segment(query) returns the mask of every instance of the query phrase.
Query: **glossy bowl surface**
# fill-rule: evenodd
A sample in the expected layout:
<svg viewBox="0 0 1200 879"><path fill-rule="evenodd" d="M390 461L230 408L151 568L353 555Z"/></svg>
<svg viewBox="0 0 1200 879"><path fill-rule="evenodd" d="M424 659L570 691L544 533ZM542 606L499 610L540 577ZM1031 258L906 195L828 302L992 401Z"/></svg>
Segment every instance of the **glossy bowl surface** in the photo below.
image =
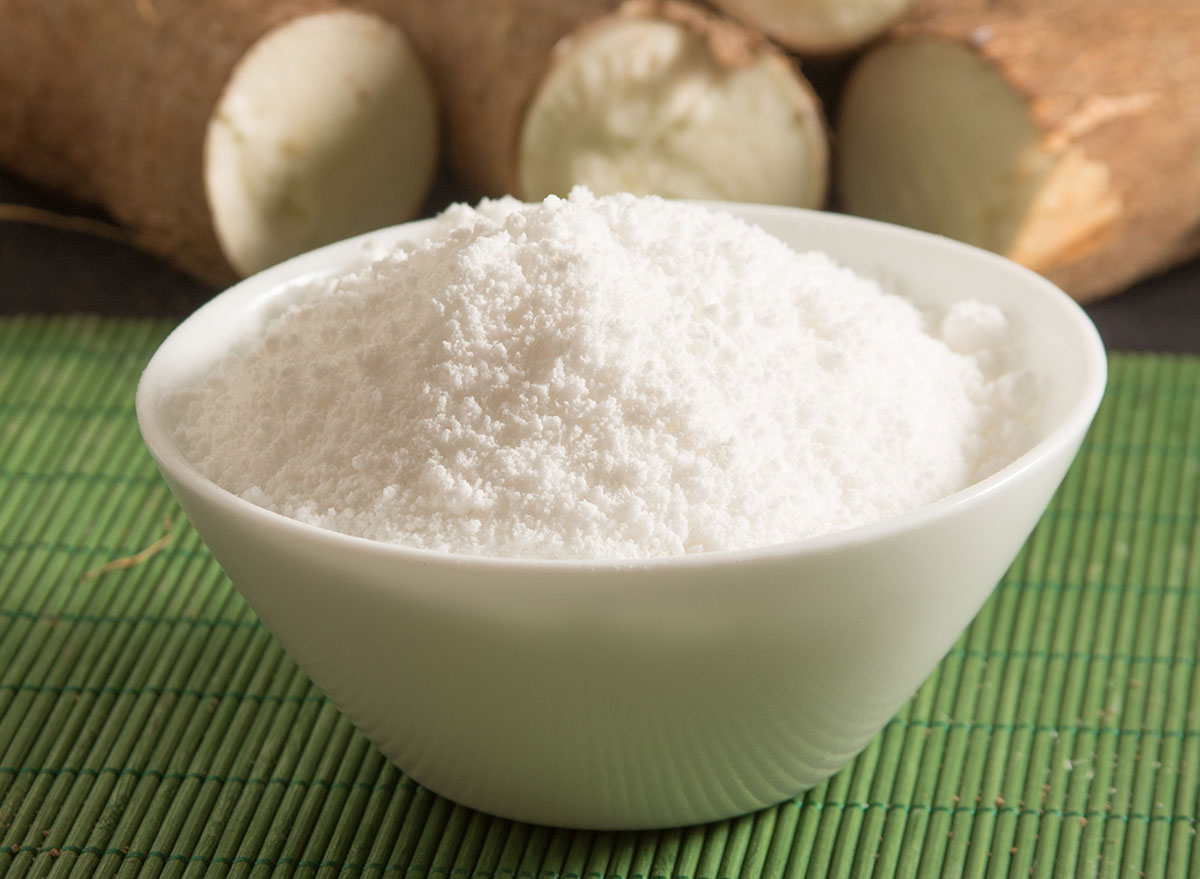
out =
<svg viewBox="0 0 1200 879"><path fill-rule="evenodd" d="M1075 455L1103 395L1107 364L1099 336L1081 309L1048 281L999 257L941 238L867 220L779 207L719 205L803 249L817 249L924 305L972 297L1001 306L1015 330L1019 361L1036 375L1041 397L1035 446L995 476L905 516L825 537L761 549L631 563L493 559L439 554L366 541L300 523L254 506L205 479L170 442L163 395L191 380L232 347L253 338L306 278L349 269L364 261L364 240L377 245L429 235L429 221L408 224L316 250L248 279L212 300L170 334L146 369L137 392L138 419L146 443L185 512L239 590L293 658L367 736L415 780L465 805L518 820L586 828L644 828L690 824L734 816L790 798L835 773L871 740L924 680L979 609L1026 540Z"/></svg>

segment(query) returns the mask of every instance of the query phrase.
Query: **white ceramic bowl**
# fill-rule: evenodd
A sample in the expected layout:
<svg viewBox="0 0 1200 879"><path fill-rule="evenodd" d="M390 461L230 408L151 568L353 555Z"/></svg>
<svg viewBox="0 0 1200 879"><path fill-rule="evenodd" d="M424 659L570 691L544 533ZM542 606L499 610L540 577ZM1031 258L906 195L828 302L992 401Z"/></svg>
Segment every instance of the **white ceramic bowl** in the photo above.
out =
<svg viewBox="0 0 1200 879"><path fill-rule="evenodd" d="M840 534L762 549L629 563L491 559L447 555L370 542L298 523L241 500L201 476L171 443L161 404L165 394L204 370L234 343L257 334L299 278L345 270L362 261L362 238L325 247L246 280L205 305L170 335L150 362L137 391L137 411L144 439L185 512L250 605L304 670L377 746L417 781L463 804L514 819L587 828L647 828L717 820L774 804L824 780L862 749L918 687L975 615L1033 528L1068 468L1100 402L1106 378L1106 356L1094 328L1080 308L1044 279L991 254L911 230L843 216L775 207L720 205L802 249L818 249L923 304L973 297L1002 306L1017 334L1020 359L1037 377L1042 397L1036 446L984 482L907 515ZM429 234L427 221L368 236L382 243Z"/></svg>

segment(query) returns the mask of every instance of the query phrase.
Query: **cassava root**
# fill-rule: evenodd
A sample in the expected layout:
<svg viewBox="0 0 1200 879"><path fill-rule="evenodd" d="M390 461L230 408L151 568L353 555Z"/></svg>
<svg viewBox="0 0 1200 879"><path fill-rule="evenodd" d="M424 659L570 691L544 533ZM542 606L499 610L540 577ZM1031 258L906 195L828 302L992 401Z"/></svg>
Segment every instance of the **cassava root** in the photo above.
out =
<svg viewBox="0 0 1200 879"><path fill-rule="evenodd" d="M211 283L221 284L328 241L410 218L420 209L436 168L437 112L428 77L399 27L378 17L341 8L329 0L291 0L259 4L231 0L197 3L181 0L90 2L83 0L0 0L6 45L0 55L0 163L33 182L105 208L141 245Z"/></svg>
<svg viewBox="0 0 1200 879"><path fill-rule="evenodd" d="M1001 0L982 9L976 0L939 0L896 29L888 42L868 53L852 73L840 105L838 187L844 207L852 212L933 231L1002 253L1041 272L1081 301L1098 298L1200 252L1200 5L1172 0L1109 2Z"/></svg>

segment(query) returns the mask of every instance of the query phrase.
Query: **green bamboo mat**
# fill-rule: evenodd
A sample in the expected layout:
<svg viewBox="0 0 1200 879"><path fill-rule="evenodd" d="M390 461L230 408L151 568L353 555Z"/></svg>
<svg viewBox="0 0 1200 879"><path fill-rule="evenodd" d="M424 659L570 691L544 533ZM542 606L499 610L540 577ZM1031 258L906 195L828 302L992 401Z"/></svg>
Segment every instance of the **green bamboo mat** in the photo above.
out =
<svg viewBox="0 0 1200 879"><path fill-rule="evenodd" d="M719 879L723 877L1195 877L1200 875L1200 840L1196 836L1200 753L1200 358L1112 355L1110 389L1089 438L1049 512L983 611L925 685L857 760L821 787L776 808L715 825L650 833L575 833L517 824L465 810L415 785L387 762L327 703L251 614L179 513L140 442L133 407L135 380L169 325L143 321L11 318L0 325L0 876L417 876L468 879Z"/></svg>

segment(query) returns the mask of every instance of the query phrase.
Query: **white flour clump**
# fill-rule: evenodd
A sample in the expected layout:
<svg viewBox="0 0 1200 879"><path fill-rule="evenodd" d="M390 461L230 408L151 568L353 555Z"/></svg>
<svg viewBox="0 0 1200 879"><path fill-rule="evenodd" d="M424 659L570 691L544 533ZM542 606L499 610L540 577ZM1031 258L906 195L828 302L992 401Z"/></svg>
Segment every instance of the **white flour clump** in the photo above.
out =
<svg viewBox="0 0 1200 879"><path fill-rule="evenodd" d="M252 349L229 357L198 385L178 394L176 442L206 476L250 501L295 519L366 538L443 551L498 556L589 559L627 559L754 547L837 531L910 511L985 477L1029 447L1026 427L1033 401L1027 375L1004 370L1005 318L994 308L970 300L932 317L818 253L797 253L772 236L722 212L654 199L577 193L530 206L507 200L447 210L429 242L389 253L363 269L329 281L275 319Z"/></svg>

